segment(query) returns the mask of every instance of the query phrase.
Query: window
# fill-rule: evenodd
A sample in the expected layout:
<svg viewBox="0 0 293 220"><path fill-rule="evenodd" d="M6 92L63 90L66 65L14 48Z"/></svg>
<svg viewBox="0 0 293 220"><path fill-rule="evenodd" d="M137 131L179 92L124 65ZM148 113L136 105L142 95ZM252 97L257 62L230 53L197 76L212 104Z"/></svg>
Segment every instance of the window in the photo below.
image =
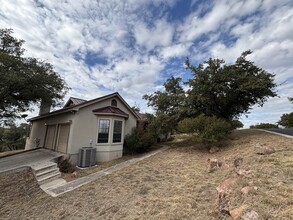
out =
<svg viewBox="0 0 293 220"><path fill-rule="evenodd" d="M108 143L109 135L110 120L108 119L100 119L99 122L99 129L98 138L97 142L100 143Z"/></svg>
<svg viewBox="0 0 293 220"><path fill-rule="evenodd" d="M114 98L111 102L111 106L117 107L117 102Z"/></svg>
<svg viewBox="0 0 293 220"><path fill-rule="evenodd" d="M122 130L122 121L116 120L114 120L113 136L113 143L119 143L121 142Z"/></svg>

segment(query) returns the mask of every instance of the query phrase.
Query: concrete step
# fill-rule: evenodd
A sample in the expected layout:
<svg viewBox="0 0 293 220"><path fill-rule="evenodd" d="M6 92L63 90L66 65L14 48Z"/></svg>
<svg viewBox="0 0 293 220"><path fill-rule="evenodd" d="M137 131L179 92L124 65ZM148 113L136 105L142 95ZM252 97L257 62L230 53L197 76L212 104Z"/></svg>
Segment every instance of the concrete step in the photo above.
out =
<svg viewBox="0 0 293 220"><path fill-rule="evenodd" d="M33 168L35 172L35 174L41 173L52 170L57 169L59 169L56 163L51 163L47 164L44 164L40 166L33 167Z"/></svg>
<svg viewBox="0 0 293 220"><path fill-rule="evenodd" d="M57 173L55 170L55 172L47 174L47 175L40 177L42 178L37 178L37 180L40 186L41 185L42 185L46 183L52 182L52 181L57 179L61 177L61 173L58 171Z"/></svg>
<svg viewBox="0 0 293 220"><path fill-rule="evenodd" d="M43 184L40 186L44 191L49 190L52 188L55 188L66 184L67 183L66 180L65 180L61 178L57 178L57 179L51 181Z"/></svg>
<svg viewBox="0 0 293 220"><path fill-rule="evenodd" d="M48 169L40 171L35 172L36 178L38 179L49 175L55 173L59 173L59 171L60 173L59 168L53 167L50 169Z"/></svg>

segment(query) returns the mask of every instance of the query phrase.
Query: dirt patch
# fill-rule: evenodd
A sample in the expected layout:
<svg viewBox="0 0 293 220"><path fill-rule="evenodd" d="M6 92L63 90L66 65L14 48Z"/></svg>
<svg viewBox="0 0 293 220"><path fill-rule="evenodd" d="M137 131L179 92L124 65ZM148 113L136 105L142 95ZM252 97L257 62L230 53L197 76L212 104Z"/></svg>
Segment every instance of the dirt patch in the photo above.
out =
<svg viewBox="0 0 293 220"><path fill-rule="evenodd" d="M216 212L218 194L216 187L225 180L231 178L237 178L236 184L231 185L229 210L245 207L243 214L253 211L259 215L259 219L290 219L293 214L293 202L290 198L293 193L293 139L286 138L258 131L248 130L234 132L231 141L218 152L211 154L202 147L187 141L174 143L172 148L98 180L73 191L54 198L47 195L38 187L31 173L27 171L16 174L0 175L0 186L1 193L0 208L0 217L6 219L132 219L232 219L232 217ZM227 168L220 168L210 173L207 161L210 158L216 158L231 165ZM276 152L268 155L256 155L257 150L263 147L275 148ZM243 176L237 176L236 172L239 168L252 170L250 174ZM241 189L247 186L256 187L256 189L246 194L242 193ZM243 163L236 168L233 164L236 158L243 158Z"/></svg>

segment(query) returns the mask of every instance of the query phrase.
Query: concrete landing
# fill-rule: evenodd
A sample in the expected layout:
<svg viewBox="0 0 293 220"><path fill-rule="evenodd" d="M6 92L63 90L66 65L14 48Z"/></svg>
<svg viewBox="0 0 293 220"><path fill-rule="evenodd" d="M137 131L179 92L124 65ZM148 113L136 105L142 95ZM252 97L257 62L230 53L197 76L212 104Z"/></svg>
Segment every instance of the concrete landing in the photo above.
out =
<svg viewBox="0 0 293 220"><path fill-rule="evenodd" d="M64 155L60 153L45 149L39 149L31 151L25 152L18 154L0 158L0 173L16 169L23 167L30 167L34 169L34 170L44 166L48 163L54 159Z"/></svg>

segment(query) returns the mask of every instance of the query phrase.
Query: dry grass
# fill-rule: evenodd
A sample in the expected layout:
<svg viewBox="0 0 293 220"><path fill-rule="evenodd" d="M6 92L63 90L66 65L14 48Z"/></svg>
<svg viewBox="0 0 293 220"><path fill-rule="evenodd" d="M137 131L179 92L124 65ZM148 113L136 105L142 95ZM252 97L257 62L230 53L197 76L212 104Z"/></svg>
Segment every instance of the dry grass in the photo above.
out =
<svg viewBox="0 0 293 220"><path fill-rule="evenodd" d="M231 199L230 208L238 207L244 204L248 206L247 211L253 209L258 213L261 219L290 219L293 214L292 196L293 192L293 139L286 138L258 131L248 130L242 130L233 134L233 139L217 153L210 154L199 146L187 140L180 142L174 142L172 148L138 163L107 176L57 198L51 198L39 189L30 171L22 171L22 175L18 174L1 175L0 186L1 193L0 202L0 218L7 219L148 219L231 219L229 216L219 215L215 212L217 201L217 193L215 188L226 179L236 177L237 181L231 193ZM207 158L217 158L231 164L230 168L217 170L209 173ZM236 169L233 165L233 160L239 157L243 157L244 161L241 167L251 169L252 173L241 178L235 174ZM273 147L278 151L270 155L257 155L256 152L264 147ZM256 186L257 190L247 195L243 195L239 190L246 185Z"/></svg>
<svg viewBox="0 0 293 220"><path fill-rule="evenodd" d="M0 158L8 155L12 155L23 151L25 150L23 149L19 150L15 150L9 151L0 152Z"/></svg>
<svg viewBox="0 0 293 220"><path fill-rule="evenodd" d="M141 157L148 153L142 153L140 154L127 154L122 156L124 157L110 161L101 163L97 163L97 165L93 167L87 168L80 168L76 167L76 169L77 177L72 177L71 173L62 173L62 178L69 182L76 179L77 178L83 177L93 173L97 172L115 165L131 159ZM158 145L156 145L151 147L150 151L153 151L158 149L162 146Z"/></svg>

